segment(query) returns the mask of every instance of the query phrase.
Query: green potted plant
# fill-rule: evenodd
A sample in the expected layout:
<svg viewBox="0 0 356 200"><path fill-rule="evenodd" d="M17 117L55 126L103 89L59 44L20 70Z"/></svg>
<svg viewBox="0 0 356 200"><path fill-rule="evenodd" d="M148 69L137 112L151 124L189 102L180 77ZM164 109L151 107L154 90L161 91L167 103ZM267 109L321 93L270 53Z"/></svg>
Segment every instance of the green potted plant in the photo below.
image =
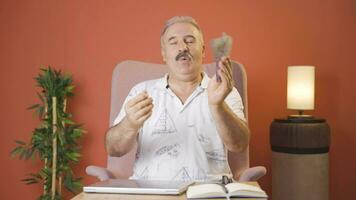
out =
<svg viewBox="0 0 356 200"><path fill-rule="evenodd" d="M43 194L37 199L63 199L62 192L62 185L70 192L75 193L82 188L81 178L76 178L71 168L73 164L78 163L80 157L78 139L82 137L84 131L81 126L71 121L72 115L66 111L67 103L67 99L73 96L73 78L69 75L64 75L58 70L53 69L49 66L41 69L41 73L35 78L38 87L42 90L37 93L41 102L28 108L34 109L36 114L40 117L41 123L39 127L33 130L30 142L16 141L17 145L11 153L13 156L17 156L21 159L31 159L35 160L37 156L43 163L44 167L35 173L30 173L28 178L23 179L26 184L43 183Z"/></svg>

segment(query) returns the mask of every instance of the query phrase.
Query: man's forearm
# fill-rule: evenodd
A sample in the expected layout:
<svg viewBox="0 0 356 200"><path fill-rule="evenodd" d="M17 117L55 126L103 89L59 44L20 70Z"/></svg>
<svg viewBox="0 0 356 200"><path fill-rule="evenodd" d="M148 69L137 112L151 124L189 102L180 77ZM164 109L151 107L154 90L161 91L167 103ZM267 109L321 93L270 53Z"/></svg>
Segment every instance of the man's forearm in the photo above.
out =
<svg viewBox="0 0 356 200"><path fill-rule="evenodd" d="M248 145L250 136L249 129L246 123L235 115L227 105L225 102L220 106L210 106L211 112L216 123L216 126L222 140L229 151L235 152L239 152L244 150Z"/></svg>
<svg viewBox="0 0 356 200"><path fill-rule="evenodd" d="M106 148L109 155L119 157L124 155L130 151L134 145L136 141L136 138L138 133L138 129L133 129L128 126L128 122L126 116L120 123L113 127L108 130L106 134Z"/></svg>

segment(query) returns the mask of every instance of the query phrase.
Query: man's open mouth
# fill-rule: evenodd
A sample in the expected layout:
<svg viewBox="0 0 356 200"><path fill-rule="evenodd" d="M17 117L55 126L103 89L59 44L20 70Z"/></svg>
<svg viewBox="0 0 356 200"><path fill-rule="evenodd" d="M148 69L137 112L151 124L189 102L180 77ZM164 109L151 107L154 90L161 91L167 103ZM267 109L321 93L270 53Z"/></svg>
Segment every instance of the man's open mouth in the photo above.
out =
<svg viewBox="0 0 356 200"><path fill-rule="evenodd" d="M178 60L183 61L189 61L192 59L188 56L182 56L178 58Z"/></svg>
<svg viewBox="0 0 356 200"><path fill-rule="evenodd" d="M188 54L190 53L185 52L181 52L181 53L177 55L176 60L177 61L191 61L192 59L192 57Z"/></svg>

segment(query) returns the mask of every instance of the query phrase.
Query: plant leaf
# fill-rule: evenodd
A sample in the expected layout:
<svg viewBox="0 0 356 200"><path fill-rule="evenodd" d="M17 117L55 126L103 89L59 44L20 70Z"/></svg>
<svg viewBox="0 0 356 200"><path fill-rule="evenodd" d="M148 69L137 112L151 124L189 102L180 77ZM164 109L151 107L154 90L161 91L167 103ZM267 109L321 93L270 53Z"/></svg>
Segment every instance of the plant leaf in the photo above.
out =
<svg viewBox="0 0 356 200"><path fill-rule="evenodd" d="M34 109L40 106L40 104L35 104L27 108L29 110Z"/></svg>
<svg viewBox="0 0 356 200"><path fill-rule="evenodd" d="M22 146L18 146L9 153L14 157L18 154L22 152L23 151L23 147Z"/></svg>
<svg viewBox="0 0 356 200"><path fill-rule="evenodd" d="M16 143L22 145L26 145L26 143L22 141L18 140L15 140Z"/></svg>

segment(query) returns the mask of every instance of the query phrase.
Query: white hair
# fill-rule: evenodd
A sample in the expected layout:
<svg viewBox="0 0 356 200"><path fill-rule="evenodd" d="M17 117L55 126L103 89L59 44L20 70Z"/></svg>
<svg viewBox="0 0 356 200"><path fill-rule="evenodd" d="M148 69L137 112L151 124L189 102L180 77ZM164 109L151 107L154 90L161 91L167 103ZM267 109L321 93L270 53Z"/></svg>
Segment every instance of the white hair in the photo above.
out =
<svg viewBox="0 0 356 200"><path fill-rule="evenodd" d="M175 16L166 21L165 25L162 30L161 33L161 37L160 35L161 41L161 46L163 43L163 36L168 28L172 25L178 23L188 23L192 25L199 31L201 37L201 41L203 44L203 35L200 27L194 18L193 18L189 16Z"/></svg>

